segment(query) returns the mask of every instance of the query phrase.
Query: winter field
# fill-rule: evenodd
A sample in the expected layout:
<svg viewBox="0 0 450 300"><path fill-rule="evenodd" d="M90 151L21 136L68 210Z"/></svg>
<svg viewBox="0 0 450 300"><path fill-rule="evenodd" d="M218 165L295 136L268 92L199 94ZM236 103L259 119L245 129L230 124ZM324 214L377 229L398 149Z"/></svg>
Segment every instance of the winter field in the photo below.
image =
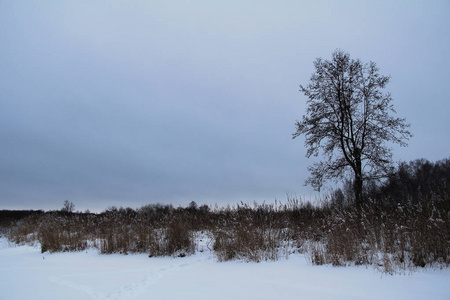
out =
<svg viewBox="0 0 450 300"><path fill-rule="evenodd" d="M30 246L18 246L3 237L0 241L0 299L146 299L335 299L450 299L450 269L419 269L415 272L403 274L388 275L370 267L333 267L329 265L312 266L302 254L292 254L286 259L261 263L233 261L219 263L208 247L207 240L200 244L195 254L181 258L166 257L150 258L144 254L123 255L119 254L100 255L96 249L90 249L78 252L52 253L41 253L40 245Z"/></svg>

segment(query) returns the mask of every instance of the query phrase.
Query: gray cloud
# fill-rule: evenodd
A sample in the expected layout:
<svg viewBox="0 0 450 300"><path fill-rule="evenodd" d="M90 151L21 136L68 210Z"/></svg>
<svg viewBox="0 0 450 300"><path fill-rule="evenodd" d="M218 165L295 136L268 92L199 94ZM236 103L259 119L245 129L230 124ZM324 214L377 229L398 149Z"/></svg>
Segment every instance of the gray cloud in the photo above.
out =
<svg viewBox="0 0 450 300"><path fill-rule="evenodd" d="M433 160L447 157L449 145L449 92L446 86L450 80L448 2L418 3L347 2L338 4L316 1L308 3L263 1L255 5L234 1L214 5L207 1L180 3L141 1L126 3L67 1L63 3L1 1L0 6L0 122L0 208L60 208L64 199L70 199L80 208L101 209L113 205L133 207L158 201L184 205L193 200L202 203L284 199L286 191L308 196L316 194L302 184L308 175L301 140L291 140L295 120L300 118L305 108L305 99L298 91L298 84L306 84L313 69L312 61L317 57L329 58L333 49L342 48L364 61L373 60L379 65L382 74L392 74L392 81L388 88L393 94L396 110L412 124L413 137L409 148L396 150L396 159L408 160L423 157Z"/></svg>

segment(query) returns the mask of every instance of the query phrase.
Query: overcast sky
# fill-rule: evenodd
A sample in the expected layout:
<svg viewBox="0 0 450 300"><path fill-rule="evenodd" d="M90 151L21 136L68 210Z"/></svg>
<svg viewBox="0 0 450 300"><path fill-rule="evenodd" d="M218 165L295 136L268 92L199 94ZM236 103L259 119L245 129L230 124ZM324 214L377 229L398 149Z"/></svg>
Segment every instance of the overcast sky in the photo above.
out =
<svg viewBox="0 0 450 300"><path fill-rule="evenodd" d="M299 92L299 85L307 83L314 70L313 62L318 56L328 60L335 49L340 48L365 62L376 61L381 74L393 76L387 90L391 92L398 115L407 119L414 135L407 148L395 148L395 160L426 158L432 161L450 157L450 1L166 1L33 1L1 0L0 5L0 209L60 209L65 199L72 201L77 209L102 210L110 206L139 207L144 204L160 202L183 206L192 201L202 204L286 200L286 192L307 198L316 196L312 189L302 185L308 176L303 137L293 140L294 124L305 111L306 97Z"/></svg>

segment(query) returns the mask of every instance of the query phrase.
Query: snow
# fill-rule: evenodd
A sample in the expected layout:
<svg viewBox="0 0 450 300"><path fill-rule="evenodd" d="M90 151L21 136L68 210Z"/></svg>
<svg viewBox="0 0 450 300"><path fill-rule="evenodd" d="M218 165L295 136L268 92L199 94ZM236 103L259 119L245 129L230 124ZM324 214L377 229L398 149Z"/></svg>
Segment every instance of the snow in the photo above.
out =
<svg viewBox="0 0 450 300"><path fill-rule="evenodd" d="M115 255L100 255L94 248L84 252L68 253L40 253L40 246L16 246L10 243L4 238L0 238L0 299L191 299L199 300L204 299L334 299L450 299L450 269L438 270L427 269L404 275L386 275L370 267L347 267L315 266L309 265L302 254L291 254L289 258L274 262L248 263L237 261L219 263L208 249L191 256L182 258L149 258L146 254Z"/></svg>

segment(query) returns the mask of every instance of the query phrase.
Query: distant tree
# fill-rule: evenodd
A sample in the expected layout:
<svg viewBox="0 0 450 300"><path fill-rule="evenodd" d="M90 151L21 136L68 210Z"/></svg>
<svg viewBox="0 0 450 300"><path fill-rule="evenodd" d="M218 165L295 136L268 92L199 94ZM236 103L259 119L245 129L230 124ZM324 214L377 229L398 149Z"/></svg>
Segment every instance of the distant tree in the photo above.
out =
<svg viewBox="0 0 450 300"><path fill-rule="evenodd" d="M390 113L396 113L393 108L391 95L383 91L391 77L379 75L379 70L374 62L363 63L359 60L351 59L349 54L341 50L336 50L332 55L332 60L325 60L318 58L314 61L315 70L307 86L300 86L300 91L307 96L307 111L302 120L296 122L296 131L292 138L305 134L306 157L317 156L321 150L326 159L307 168L312 173L306 183L312 185L316 190L320 190L324 182L331 179L337 180L345 177L349 171L353 176L353 184L355 200L358 206L362 201L363 181L370 179L376 179L385 175L392 167L392 152L388 144L393 143L406 146L406 140L413 135L407 130L409 124L405 123L405 119L392 117Z"/></svg>
<svg viewBox="0 0 450 300"><path fill-rule="evenodd" d="M74 212L75 208L75 207L74 203L70 202L69 200L65 200L63 206L63 208L61 210L62 212L66 212L70 213Z"/></svg>
<svg viewBox="0 0 450 300"><path fill-rule="evenodd" d="M188 209L192 211L196 211L198 208L198 206L196 202L195 201L191 201L189 204Z"/></svg>
<svg viewBox="0 0 450 300"><path fill-rule="evenodd" d="M210 209L208 205L204 204L205 205L201 205L199 208L200 212L204 214L207 214L208 213Z"/></svg>

